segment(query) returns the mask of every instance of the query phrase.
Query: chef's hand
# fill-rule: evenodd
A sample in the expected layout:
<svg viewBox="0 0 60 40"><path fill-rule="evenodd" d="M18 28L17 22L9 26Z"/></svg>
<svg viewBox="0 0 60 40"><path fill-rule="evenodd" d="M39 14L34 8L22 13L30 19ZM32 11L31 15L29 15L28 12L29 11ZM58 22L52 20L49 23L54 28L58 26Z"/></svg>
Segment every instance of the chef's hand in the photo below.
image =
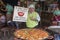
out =
<svg viewBox="0 0 60 40"><path fill-rule="evenodd" d="M37 21L37 19L33 17L32 16L31 20L36 21Z"/></svg>

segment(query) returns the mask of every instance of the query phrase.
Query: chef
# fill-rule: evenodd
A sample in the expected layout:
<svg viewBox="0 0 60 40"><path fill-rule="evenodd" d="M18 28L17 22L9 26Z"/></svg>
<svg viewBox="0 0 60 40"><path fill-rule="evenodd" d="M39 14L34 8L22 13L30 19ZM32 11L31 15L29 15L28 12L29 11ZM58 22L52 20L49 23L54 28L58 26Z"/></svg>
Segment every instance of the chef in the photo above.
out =
<svg viewBox="0 0 60 40"><path fill-rule="evenodd" d="M26 25L28 28L33 28L37 27L38 24L40 20L40 16L39 15L35 10L35 6L32 4L28 6L29 9L28 16L27 20Z"/></svg>

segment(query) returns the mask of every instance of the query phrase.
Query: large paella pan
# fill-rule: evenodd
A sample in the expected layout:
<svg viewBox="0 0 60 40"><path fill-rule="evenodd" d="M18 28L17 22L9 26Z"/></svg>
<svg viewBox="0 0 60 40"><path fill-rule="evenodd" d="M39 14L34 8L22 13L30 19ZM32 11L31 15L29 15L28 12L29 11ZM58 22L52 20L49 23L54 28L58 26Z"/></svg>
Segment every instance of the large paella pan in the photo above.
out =
<svg viewBox="0 0 60 40"><path fill-rule="evenodd" d="M16 30L14 33L15 37L18 38L24 39L27 40L41 40L47 38L49 35L49 33L41 29L19 29L21 30Z"/></svg>

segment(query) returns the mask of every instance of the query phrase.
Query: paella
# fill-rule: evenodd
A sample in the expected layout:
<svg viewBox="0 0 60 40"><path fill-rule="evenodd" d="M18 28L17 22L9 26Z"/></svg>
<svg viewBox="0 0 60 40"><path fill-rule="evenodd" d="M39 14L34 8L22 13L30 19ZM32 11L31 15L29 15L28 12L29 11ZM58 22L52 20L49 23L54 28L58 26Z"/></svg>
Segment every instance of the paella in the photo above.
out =
<svg viewBox="0 0 60 40"><path fill-rule="evenodd" d="M27 40L41 40L47 38L48 38L49 34L49 33L41 29L19 29L21 30L17 30L14 32L14 36L17 38L19 38Z"/></svg>

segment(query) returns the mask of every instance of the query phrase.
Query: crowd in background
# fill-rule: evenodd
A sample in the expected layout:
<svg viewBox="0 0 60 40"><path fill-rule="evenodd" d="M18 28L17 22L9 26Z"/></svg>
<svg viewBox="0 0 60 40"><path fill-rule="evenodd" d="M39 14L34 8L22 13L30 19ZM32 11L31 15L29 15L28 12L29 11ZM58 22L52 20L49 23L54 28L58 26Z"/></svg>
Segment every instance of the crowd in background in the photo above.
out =
<svg viewBox="0 0 60 40"><path fill-rule="evenodd" d="M46 2L46 0L43 0L41 1L42 0L38 1L38 2L34 3L34 1L31 0L26 0L26 1L22 2L20 0L14 0L13 2L12 0L9 1L8 0L0 0L0 14L1 14L1 20L0 20L3 24L5 24L5 25L8 24L10 21L12 21L12 17L13 17L13 10L14 10L14 6L26 7L27 8L30 4L34 4L35 5L35 8L36 10L35 11L37 11L38 13L41 16L42 12L52 13L53 14L53 17L50 20L52 20L52 22L54 24L54 22L57 24L56 21L59 21L60 20L60 16L59 15L60 15L60 7L59 7L59 3L57 1L53 1L52 3L49 4L48 2ZM13 23L18 24L16 22ZM45 23L46 25L48 25L48 23L47 24ZM0 24L2 24L0 23ZM42 18L41 18L42 19ZM1 20L2 20L2 21Z"/></svg>

